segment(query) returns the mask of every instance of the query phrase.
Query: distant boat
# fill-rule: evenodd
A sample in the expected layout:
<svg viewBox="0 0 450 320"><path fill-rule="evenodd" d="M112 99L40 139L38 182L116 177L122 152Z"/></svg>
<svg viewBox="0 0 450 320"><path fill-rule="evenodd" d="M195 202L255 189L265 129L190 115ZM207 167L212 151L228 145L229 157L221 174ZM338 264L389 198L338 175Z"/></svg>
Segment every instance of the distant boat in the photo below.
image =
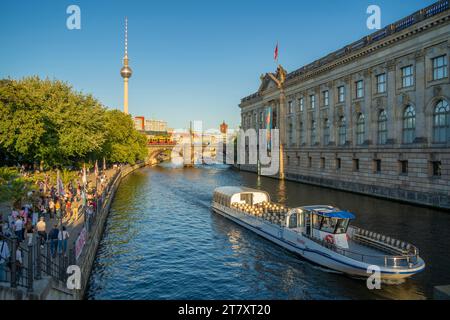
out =
<svg viewBox="0 0 450 320"><path fill-rule="evenodd" d="M220 187L215 190L212 203L212 210L221 215L300 256L321 266L358 278L366 278L373 274L368 272L368 268L374 266L379 267L381 279L387 282L395 282L412 276L425 269L425 263L419 255L419 250L411 244L390 237L349 225L350 221L355 218L354 214L328 205L320 205L289 208L271 202L267 192L241 187Z"/></svg>

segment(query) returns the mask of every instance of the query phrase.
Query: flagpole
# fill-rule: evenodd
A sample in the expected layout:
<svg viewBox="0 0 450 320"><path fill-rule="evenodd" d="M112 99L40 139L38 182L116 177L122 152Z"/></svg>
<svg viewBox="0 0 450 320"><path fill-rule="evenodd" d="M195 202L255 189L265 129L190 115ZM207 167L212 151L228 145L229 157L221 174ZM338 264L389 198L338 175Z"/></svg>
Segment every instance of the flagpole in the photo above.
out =
<svg viewBox="0 0 450 320"><path fill-rule="evenodd" d="M279 53L278 55L279 49L279 43L277 40L275 51L275 61L277 68L279 65L279 60L278 62Z"/></svg>

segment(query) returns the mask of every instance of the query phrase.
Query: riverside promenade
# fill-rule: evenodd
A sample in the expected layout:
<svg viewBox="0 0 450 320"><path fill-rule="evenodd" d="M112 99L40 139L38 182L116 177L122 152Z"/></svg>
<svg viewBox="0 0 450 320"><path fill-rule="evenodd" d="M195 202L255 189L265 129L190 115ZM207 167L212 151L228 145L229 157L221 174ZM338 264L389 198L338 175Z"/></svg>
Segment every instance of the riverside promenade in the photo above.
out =
<svg viewBox="0 0 450 320"><path fill-rule="evenodd" d="M28 247L24 241L19 246L23 262L20 270L16 270L14 260L8 268L3 268L6 275L0 283L0 300L37 300L73 300L82 299L84 294L98 246L102 236L105 222L116 190L122 178L137 169L143 167L145 162L132 166L127 165L118 169L111 169L106 172L107 178L107 183L96 199L97 210L88 216L86 207L80 208L78 216L73 219L66 218L62 221L70 236L66 255L57 255L53 257L50 253L50 244L48 240L43 248L39 245L35 234L33 241L33 245ZM79 266L81 273L80 288L71 290L67 288L67 280L69 275L66 270L70 266ZM3 238L12 253L16 250L16 241L9 239ZM60 227L58 219L47 219L47 232L56 224ZM90 181L95 181L95 175L89 175ZM11 254L11 259L15 260L16 256Z"/></svg>

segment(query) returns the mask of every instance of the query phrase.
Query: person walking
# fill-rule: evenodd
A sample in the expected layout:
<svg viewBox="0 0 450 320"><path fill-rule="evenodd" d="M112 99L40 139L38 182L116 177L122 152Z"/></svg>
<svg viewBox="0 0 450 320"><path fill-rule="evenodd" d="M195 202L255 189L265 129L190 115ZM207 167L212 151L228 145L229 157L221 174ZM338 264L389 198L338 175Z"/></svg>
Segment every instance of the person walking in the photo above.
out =
<svg viewBox="0 0 450 320"><path fill-rule="evenodd" d="M32 210L32 224L34 228L37 225L39 217L39 212L36 210Z"/></svg>
<svg viewBox="0 0 450 320"><path fill-rule="evenodd" d="M53 219L55 214L55 204L53 200L54 199L50 199L49 203L50 219Z"/></svg>
<svg viewBox="0 0 450 320"><path fill-rule="evenodd" d="M0 281L6 281L7 273L6 269L9 261L10 256L10 252L8 244L6 240L0 238Z"/></svg>
<svg viewBox="0 0 450 320"><path fill-rule="evenodd" d="M71 206L72 204L69 198L66 202L66 207L65 205L66 211L66 217L69 221L71 219L72 215L72 208Z"/></svg>
<svg viewBox="0 0 450 320"><path fill-rule="evenodd" d="M62 228L62 232L61 229L58 234L58 252L61 256L62 253L65 257L66 255L67 247L67 243L69 238L69 234L64 225Z"/></svg>
<svg viewBox="0 0 450 320"><path fill-rule="evenodd" d="M56 216L57 220L60 220L61 216L61 206L59 198L57 201L56 199L55 208Z"/></svg>
<svg viewBox="0 0 450 320"><path fill-rule="evenodd" d="M14 224L14 231L17 238L19 242L23 240L23 225L24 227L23 221L20 216L16 216Z"/></svg>
<svg viewBox="0 0 450 320"><path fill-rule="evenodd" d="M72 206L72 210L73 220L76 221L78 217L79 205L78 199L76 198L75 198L73 203Z"/></svg>
<svg viewBox="0 0 450 320"><path fill-rule="evenodd" d="M47 239L46 226L45 220L44 217L41 217L39 222L38 222L36 226L39 238L39 241L40 243L42 249Z"/></svg>
<svg viewBox="0 0 450 320"><path fill-rule="evenodd" d="M23 263L23 258L21 249L19 244L17 244L16 255L16 281L19 282L21 277L22 277Z"/></svg>
<svg viewBox="0 0 450 320"><path fill-rule="evenodd" d="M58 226L57 224L54 224L54 226L52 230L50 231L49 236L50 242L51 256L54 257L56 256L56 252L58 243L58 237L59 233Z"/></svg>
<svg viewBox="0 0 450 320"><path fill-rule="evenodd" d="M27 241L28 246L31 246L32 244L33 239L34 229L33 225L30 219L29 218L25 225L25 230Z"/></svg>

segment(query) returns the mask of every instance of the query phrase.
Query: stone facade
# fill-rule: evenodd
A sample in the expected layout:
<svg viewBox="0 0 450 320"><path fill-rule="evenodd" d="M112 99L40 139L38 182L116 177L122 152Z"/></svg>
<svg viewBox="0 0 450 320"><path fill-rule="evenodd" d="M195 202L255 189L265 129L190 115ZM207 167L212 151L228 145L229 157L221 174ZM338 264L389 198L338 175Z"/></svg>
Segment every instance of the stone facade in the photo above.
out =
<svg viewBox="0 0 450 320"><path fill-rule="evenodd" d="M281 91L267 75L261 77L262 83L257 93L241 100L242 129L266 127L265 120L268 110L272 110L273 127L284 131L284 171L287 179L420 204L450 209L450 83L449 79L450 33L450 19L449 0L437 3L420 11L287 75L284 85L284 97L280 99ZM256 165L241 165L242 170L256 171Z"/></svg>

